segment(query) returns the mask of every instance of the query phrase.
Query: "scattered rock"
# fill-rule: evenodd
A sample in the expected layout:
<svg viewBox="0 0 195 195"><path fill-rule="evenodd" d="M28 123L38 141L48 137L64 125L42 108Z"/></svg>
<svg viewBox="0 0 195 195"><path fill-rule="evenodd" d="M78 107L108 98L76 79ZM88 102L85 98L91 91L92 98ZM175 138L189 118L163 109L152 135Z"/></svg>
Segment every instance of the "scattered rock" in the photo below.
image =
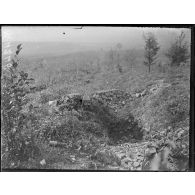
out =
<svg viewBox="0 0 195 195"><path fill-rule="evenodd" d="M152 148L147 148L145 152L146 157L147 156L150 156L155 153L156 153L156 148L154 147L150 147Z"/></svg>
<svg viewBox="0 0 195 195"><path fill-rule="evenodd" d="M50 101L48 102L49 106L55 106L56 105L56 101Z"/></svg>
<svg viewBox="0 0 195 195"><path fill-rule="evenodd" d="M40 161L40 163L42 166L46 165L46 163L45 159L44 159Z"/></svg>
<svg viewBox="0 0 195 195"><path fill-rule="evenodd" d="M70 155L71 160L74 161L76 160L75 155Z"/></svg>
<svg viewBox="0 0 195 195"><path fill-rule="evenodd" d="M139 162L135 161L133 164L134 167L137 167L141 164Z"/></svg>
<svg viewBox="0 0 195 195"><path fill-rule="evenodd" d="M124 153L120 153L116 155L121 159L125 158L126 154Z"/></svg>
<svg viewBox="0 0 195 195"><path fill-rule="evenodd" d="M140 95L142 94L137 93L135 95L137 98L142 96Z"/></svg>
<svg viewBox="0 0 195 195"><path fill-rule="evenodd" d="M50 141L49 144L51 146L57 146L58 142L56 141Z"/></svg>
<svg viewBox="0 0 195 195"><path fill-rule="evenodd" d="M57 147L62 147L66 146L66 143L55 141L50 141L49 144L50 146Z"/></svg>
<svg viewBox="0 0 195 195"><path fill-rule="evenodd" d="M183 130L179 131L178 135L179 139L185 132L186 131Z"/></svg>
<svg viewBox="0 0 195 195"><path fill-rule="evenodd" d="M145 89L141 94L141 96L145 96L147 94L147 90Z"/></svg>
<svg viewBox="0 0 195 195"><path fill-rule="evenodd" d="M141 167L137 167L136 170L142 170L142 167L140 166Z"/></svg>

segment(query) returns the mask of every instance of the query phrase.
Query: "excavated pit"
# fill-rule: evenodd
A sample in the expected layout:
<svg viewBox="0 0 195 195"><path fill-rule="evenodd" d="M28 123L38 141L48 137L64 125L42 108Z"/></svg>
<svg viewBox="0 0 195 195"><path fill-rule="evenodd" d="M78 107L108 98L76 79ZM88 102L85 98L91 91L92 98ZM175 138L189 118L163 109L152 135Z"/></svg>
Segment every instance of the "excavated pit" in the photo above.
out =
<svg viewBox="0 0 195 195"><path fill-rule="evenodd" d="M108 91L101 91L91 95L91 97L83 98L83 96L79 94L72 94L66 97L65 100L58 101L59 110L63 112L65 109L70 111L75 110L80 113L80 118L77 118L82 121L92 119L101 125L106 132L105 132L108 137L109 141L108 145L114 145L121 144L127 142L134 142L142 140L143 136L143 132L142 129L137 122L132 114L128 114L128 116L122 117L117 114L117 110L124 106L126 100L132 97L128 94L118 90L110 90Z"/></svg>

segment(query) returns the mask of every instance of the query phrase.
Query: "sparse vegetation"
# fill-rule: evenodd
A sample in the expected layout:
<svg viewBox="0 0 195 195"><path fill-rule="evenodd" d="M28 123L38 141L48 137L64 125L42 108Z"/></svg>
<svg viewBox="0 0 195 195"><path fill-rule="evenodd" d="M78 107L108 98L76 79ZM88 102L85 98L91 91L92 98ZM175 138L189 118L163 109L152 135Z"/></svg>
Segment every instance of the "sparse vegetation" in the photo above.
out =
<svg viewBox="0 0 195 195"><path fill-rule="evenodd" d="M145 38L145 48L141 51L135 49L127 50L120 44L113 50L83 52L70 54L63 57L50 57L45 64L42 58L37 61L38 67L35 63L24 71L25 61L18 60L22 46L18 45L10 67L3 69L2 76L1 106L2 118L2 157L2 168L45 169L78 169L107 170L148 170L171 171L187 171L189 155L189 127L190 73L189 66L170 66L164 71L159 71L158 67L165 63L156 64L160 46L153 34L148 34ZM168 51L171 64L186 62L188 56L185 35L182 33ZM174 58L175 53L174 48L182 48L178 53L179 59ZM146 72L143 66L143 57L145 60L145 64L150 74Z"/></svg>
<svg viewBox="0 0 195 195"><path fill-rule="evenodd" d="M35 132L37 125L37 117L32 110L33 108L31 104L28 108L28 112L25 112L24 107L28 105L29 101L27 94L30 93L30 84L33 79L28 77L27 73L18 70L19 61L18 56L22 48L21 44L17 46L16 54L12 60L11 66L4 69L2 81L2 92L1 90L2 98L1 102L2 108L2 134L3 142L2 146L3 150L3 157L2 161L4 166L9 168L12 167L18 167L22 161L25 161L35 157L40 153L39 149L36 145L35 140L36 133Z"/></svg>

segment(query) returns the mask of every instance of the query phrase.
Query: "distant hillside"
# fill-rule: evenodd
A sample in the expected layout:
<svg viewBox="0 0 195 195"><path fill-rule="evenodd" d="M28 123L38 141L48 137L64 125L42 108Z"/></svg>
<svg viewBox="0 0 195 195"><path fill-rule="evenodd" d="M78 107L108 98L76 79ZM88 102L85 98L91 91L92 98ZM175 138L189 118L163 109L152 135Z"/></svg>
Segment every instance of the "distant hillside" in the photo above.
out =
<svg viewBox="0 0 195 195"><path fill-rule="evenodd" d="M82 44L76 43L58 42L22 42L23 48L24 48L21 52L21 56L24 57L34 57L39 58L39 57L58 56L67 54L81 51L94 50L94 48L95 48L93 44ZM17 45L21 43L19 42L12 42L11 45L10 49L13 51L14 51Z"/></svg>
<svg viewBox="0 0 195 195"><path fill-rule="evenodd" d="M83 52L87 51L104 50L116 49L116 44L120 42L122 45L122 49L126 50L127 49L133 49L140 50L144 48L143 32L145 33L150 32L154 33L161 47L161 52L167 49L181 30L184 30L186 35L186 40L190 43L190 34L188 29L163 29L165 30L153 28L145 30L145 31L141 28L134 33L130 33L116 34L110 37L103 37L99 37L99 40L94 39L93 41L88 41L88 39L84 40L80 40L72 42L70 41L52 41L46 42L34 41L30 40L25 42L24 41L16 42L10 42L10 48L13 52L18 44L22 42L24 50L23 48L20 55L23 57L31 57L42 58L49 57L60 56L72 53ZM4 49L4 41L3 43L3 51Z"/></svg>

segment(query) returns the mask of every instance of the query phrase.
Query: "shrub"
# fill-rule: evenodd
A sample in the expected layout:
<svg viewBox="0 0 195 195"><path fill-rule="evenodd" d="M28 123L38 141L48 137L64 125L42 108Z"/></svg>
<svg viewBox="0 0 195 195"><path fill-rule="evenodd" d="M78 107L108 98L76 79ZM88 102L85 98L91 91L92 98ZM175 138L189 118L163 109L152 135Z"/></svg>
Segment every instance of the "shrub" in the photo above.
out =
<svg viewBox="0 0 195 195"><path fill-rule="evenodd" d="M18 55L21 49L22 49L21 44L18 44L16 52L14 57L12 60L11 66L5 67L3 71L2 82L2 89L1 93L2 97L1 101L2 123L2 127L3 151L2 149L3 155L3 159L2 159L4 167L19 167L20 162L27 160L34 157L39 154L39 149L35 145L35 135L34 131L36 127L37 120L32 111L32 107L29 107L29 110L25 113L23 109L28 102L27 94L30 93L30 84L33 79L28 77L28 74L23 71L19 71L18 67L19 63Z"/></svg>
<svg viewBox="0 0 195 195"><path fill-rule="evenodd" d="M181 33L176 39L174 43L172 43L167 53L165 53L165 56L169 59L171 66L178 66L182 63L186 63L190 56L189 53L188 46L187 42L183 41L185 40L185 36L184 32L181 32Z"/></svg>

